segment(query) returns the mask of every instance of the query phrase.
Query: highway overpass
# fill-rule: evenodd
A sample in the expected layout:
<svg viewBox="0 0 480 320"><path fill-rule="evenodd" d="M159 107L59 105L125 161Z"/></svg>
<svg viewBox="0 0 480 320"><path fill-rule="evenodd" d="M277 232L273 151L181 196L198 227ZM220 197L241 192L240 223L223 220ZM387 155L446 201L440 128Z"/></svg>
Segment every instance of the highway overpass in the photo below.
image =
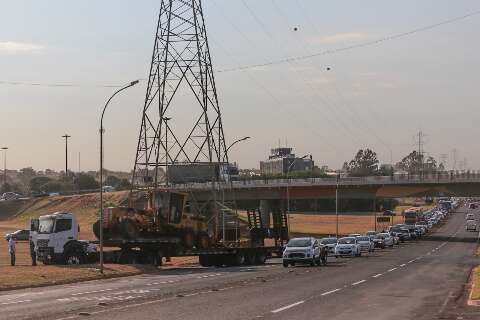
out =
<svg viewBox="0 0 480 320"><path fill-rule="evenodd" d="M480 196L480 174L466 174L444 174L420 176L416 175L355 177L329 178L276 179L272 180L255 180L233 181L229 183L195 183L172 186L179 191L190 191L194 193L196 198L201 201L211 199L214 189L217 199L234 200L280 200L287 199L288 192L290 199L317 199L334 197L338 187L340 197L349 199L418 197L425 196L454 196L463 197Z"/></svg>

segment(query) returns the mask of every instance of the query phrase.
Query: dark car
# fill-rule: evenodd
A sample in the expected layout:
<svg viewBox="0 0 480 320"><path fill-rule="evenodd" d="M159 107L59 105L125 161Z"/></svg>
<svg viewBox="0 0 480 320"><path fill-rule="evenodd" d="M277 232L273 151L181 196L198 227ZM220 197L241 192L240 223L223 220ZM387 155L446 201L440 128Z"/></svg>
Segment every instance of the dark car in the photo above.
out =
<svg viewBox="0 0 480 320"><path fill-rule="evenodd" d="M18 230L12 233L9 233L5 235L5 239L8 241L12 237L10 236L15 235L17 241L29 241L30 237L30 230Z"/></svg>

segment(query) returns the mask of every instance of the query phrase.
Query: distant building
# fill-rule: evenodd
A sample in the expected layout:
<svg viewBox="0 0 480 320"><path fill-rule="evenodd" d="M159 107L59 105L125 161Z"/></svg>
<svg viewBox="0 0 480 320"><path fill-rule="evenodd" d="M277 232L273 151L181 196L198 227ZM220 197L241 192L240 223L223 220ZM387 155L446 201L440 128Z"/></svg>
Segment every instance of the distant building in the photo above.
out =
<svg viewBox="0 0 480 320"><path fill-rule="evenodd" d="M293 148L288 148L276 148L271 150L271 154L268 159L268 160L260 162L260 170L263 175L276 175L287 174L290 167L290 172L312 171L314 166L314 162L311 157L303 159L296 157L296 155L292 153Z"/></svg>

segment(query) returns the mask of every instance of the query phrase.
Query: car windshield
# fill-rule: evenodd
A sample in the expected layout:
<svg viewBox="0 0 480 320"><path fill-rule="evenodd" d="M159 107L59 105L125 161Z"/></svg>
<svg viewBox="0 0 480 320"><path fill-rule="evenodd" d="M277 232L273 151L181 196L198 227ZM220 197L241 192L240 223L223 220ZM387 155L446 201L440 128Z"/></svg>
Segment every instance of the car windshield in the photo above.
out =
<svg viewBox="0 0 480 320"><path fill-rule="evenodd" d="M335 238L325 238L321 240L321 244L333 244L337 243L337 239Z"/></svg>
<svg viewBox="0 0 480 320"><path fill-rule="evenodd" d="M375 239L384 239L384 236L380 234L379 234L375 236Z"/></svg>
<svg viewBox="0 0 480 320"><path fill-rule="evenodd" d="M379 235L383 236L385 239L385 237L389 237L391 235L387 233L383 233Z"/></svg>
<svg viewBox="0 0 480 320"><path fill-rule="evenodd" d="M371 232L367 232L366 234L367 236L371 236L376 235L376 232L372 231Z"/></svg>
<svg viewBox="0 0 480 320"><path fill-rule="evenodd" d="M357 237L357 240L360 241L370 241L370 238L368 237Z"/></svg>
<svg viewBox="0 0 480 320"><path fill-rule="evenodd" d="M311 239L293 239L289 241L287 245L289 247L308 247L312 245Z"/></svg>
<svg viewBox="0 0 480 320"><path fill-rule="evenodd" d="M43 218L40 218L39 223L39 228L38 232L41 233L45 234L48 233L52 233L53 231L55 220L55 218L47 217Z"/></svg>
<svg viewBox="0 0 480 320"><path fill-rule="evenodd" d="M342 238L338 240L338 243L341 244L354 244L355 242L355 238Z"/></svg>

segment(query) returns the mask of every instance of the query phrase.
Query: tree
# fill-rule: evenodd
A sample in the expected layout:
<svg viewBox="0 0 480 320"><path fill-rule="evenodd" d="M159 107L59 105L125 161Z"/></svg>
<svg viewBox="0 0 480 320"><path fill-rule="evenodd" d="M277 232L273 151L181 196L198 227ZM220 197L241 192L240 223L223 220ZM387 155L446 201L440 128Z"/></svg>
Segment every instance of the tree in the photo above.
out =
<svg viewBox="0 0 480 320"><path fill-rule="evenodd" d="M119 184L121 181L122 180L117 177L112 175L109 175L105 180L105 185L109 186L113 186L113 187L117 188Z"/></svg>
<svg viewBox="0 0 480 320"><path fill-rule="evenodd" d="M83 173L79 173L76 178L77 184L79 189L82 190L96 189L100 187L99 183L95 180L95 178L87 174Z"/></svg>
<svg viewBox="0 0 480 320"><path fill-rule="evenodd" d="M377 158L377 154L372 150L367 148L368 149L360 149L355 156L353 160L346 164L346 169L350 176L358 176L356 177L374 175L378 173L378 168L379 162Z"/></svg>
<svg viewBox="0 0 480 320"><path fill-rule="evenodd" d="M423 162L423 155L422 155L418 153L415 150L401 160L397 165L399 168L412 174L419 173Z"/></svg>
<svg viewBox="0 0 480 320"><path fill-rule="evenodd" d="M128 179L121 179L119 183L117 184L116 188L119 190L126 190L130 189L132 185Z"/></svg>
<svg viewBox="0 0 480 320"><path fill-rule="evenodd" d="M48 177L42 176L38 176L40 177L35 177L30 180L30 190L32 191L41 192L39 191L44 191L43 188L44 185L52 181L52 179Z"/></svg>
<svg viewBox="0 0 480 320"><path fill-rule="evenodd" d="M29 167L27 168L23 168L19 170L18 177L21 182L23 189L28 192L30 187L30 182L33 177L36 176L36 172L33 168Z"/></svg>

